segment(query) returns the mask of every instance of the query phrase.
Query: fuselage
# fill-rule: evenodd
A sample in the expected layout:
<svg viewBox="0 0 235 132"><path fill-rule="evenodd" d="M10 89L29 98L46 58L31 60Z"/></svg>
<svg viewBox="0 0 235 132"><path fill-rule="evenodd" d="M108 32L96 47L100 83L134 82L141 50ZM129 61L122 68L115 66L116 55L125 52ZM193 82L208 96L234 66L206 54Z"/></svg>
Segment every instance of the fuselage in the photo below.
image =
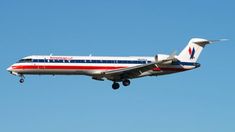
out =
<svg viewBox="0 0 235 132"><path fill-rule="evenodd" d="M95 77L101 75L105 71L115 70L125 68L146 64L150 63L155 62L155 57L145 57L141 56L137 57L116 57L94 56L40 56L35 55L31 56L28 56L21 59L6 70L10 71L13 74L25 75L26 74L34 74L39 75L43 74L60 75L86 75ZM147 76L160 75L178 72L193 69L197 67L195 63L181 62L177 62L170 65L161 65L146 72L141 74L140 76ZM159 55L160 59L166 59L170 55Z"/></svg>
<svg viewBox="0 0 235 132"><path fill-rule="evenodd" d="M168 74L180 72L194 69L200 67L200 65L197 61L199 56L203 49L207 44L211 44L218 41L224 41L222 40L208 40L200 38L192 38L182 51L177 55L174 53L170 55L158 54L155 56L150 57L146 56L133 56L125 57L103 56L57 56L35 55L24 57L14 64L10 66L7 70L12 74L20 77L20 83L24 83L24 75L82 75L90 76L96 80L108 80L113 81L112 88L117 89L120 87L119 82L122 82L123 86L130 86L130 79L132 79L147 76L155 76Z"/></svg>

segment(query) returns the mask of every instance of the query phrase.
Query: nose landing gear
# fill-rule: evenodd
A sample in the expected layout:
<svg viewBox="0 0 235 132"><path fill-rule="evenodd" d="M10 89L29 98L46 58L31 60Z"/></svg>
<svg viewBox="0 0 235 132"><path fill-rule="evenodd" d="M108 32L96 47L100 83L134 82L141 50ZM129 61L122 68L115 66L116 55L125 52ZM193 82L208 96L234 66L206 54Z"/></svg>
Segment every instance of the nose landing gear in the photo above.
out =
<svg viewBox="0 0 235 132"><path fill-rule="evenodd" d="M20 78L19 82L21 83L24 83L24 79L25 79L24 75L20 75L19 74Z"/></svg>
<svg viewBox="0 0 235 132"><path fill-rule="evenodd" d="M18 81L21 83L25 82L24 81L24 79L22 78Z"/></svg>

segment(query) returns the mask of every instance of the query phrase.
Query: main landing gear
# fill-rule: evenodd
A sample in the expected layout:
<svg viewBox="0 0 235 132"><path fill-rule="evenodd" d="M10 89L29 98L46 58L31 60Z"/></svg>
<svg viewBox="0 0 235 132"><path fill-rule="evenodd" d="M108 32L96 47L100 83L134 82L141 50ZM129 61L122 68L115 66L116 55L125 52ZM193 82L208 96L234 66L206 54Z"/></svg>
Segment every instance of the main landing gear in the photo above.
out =
<svg viewBox="0 0 235 132"><path fill-rule="evenodd" d="M112 88L115 90L119 89L120 85L119 83L115 82L112 84ZM130 84L130 80L127 79L122 81L123 86L129 86Z"/></svg>

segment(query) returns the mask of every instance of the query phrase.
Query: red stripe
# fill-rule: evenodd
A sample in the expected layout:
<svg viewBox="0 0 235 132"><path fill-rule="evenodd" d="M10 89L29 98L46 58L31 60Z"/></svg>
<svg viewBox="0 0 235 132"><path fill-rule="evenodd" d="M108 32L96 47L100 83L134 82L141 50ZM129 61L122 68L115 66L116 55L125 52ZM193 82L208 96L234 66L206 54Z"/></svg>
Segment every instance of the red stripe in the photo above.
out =
<svg viewBox="0 0 235 132"><path fill-rule="evenodd" d="M127 68L127 66L57 66L53 65L55 66L49 65L45 66L41 65L20 65L18 66L12 66L12 69L24 70L25 69L53 69L74 70L112 70L116 69ZM188 69L180 68L163 68L157 67L152 69L154 71L184 71Z"/></svg>
<svg viewBox="0 0 235 132"><path fill-rule="evenodd" d="M18 66L14 66L11 68L16 69L65 69L70 70L74 69L77 70L75 69L80 70L108 70L115 69L126 68L126 66L58 66L46 65L48 66L38 65L33 66L27 65L22 65Z"/></svg>

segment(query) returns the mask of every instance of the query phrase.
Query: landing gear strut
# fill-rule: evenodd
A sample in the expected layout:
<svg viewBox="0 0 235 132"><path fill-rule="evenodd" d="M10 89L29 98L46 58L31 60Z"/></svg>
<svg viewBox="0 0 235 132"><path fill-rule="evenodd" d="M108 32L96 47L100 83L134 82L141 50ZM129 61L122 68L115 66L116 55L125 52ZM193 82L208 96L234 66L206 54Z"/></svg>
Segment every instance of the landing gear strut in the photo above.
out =
<svg viewBox="0 0 235 132"><path fill-rule="evenodd" d="M115 90L119 89L120 86L119 83L115 82L112 84L112 88Z"/></svg>

